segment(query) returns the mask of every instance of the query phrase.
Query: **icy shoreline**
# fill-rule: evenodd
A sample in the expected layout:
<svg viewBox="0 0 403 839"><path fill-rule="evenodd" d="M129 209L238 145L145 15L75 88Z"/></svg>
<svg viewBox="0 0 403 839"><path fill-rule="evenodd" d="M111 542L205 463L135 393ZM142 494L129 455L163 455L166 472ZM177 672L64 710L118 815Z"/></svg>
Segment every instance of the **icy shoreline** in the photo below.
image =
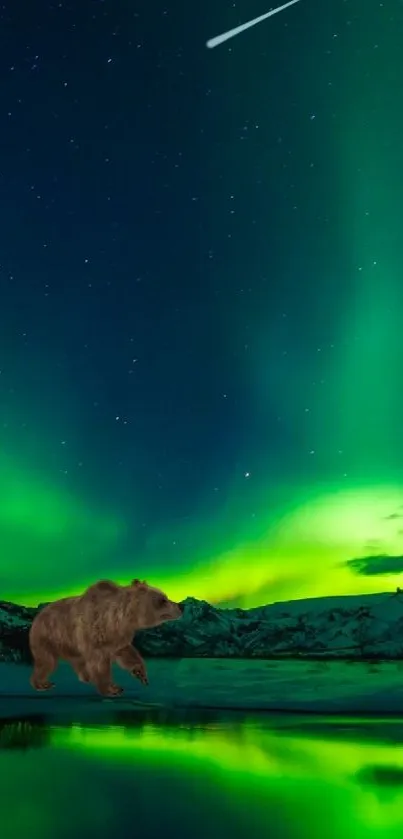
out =
<svg viewBox="0 0 403 839"><path fill-rule="evenodd" d="M152 659L147 662L150 684L148 689L119 669L115 671L115 679L126 690L118 699L101 699L92 687L78 682L69 668L62 664L54 676L56 687L48 693L38 694L31 689L29 682L30 667L8 663L0 664L0 719L30 716L90 715L111 711L112 705L116 710L155 709L206 709L328 714L403 714L403 671L401 662L386 662L372 665L361 662L309 662L297 660L279 661L247 661L194 659L160 660Z"/></svg>

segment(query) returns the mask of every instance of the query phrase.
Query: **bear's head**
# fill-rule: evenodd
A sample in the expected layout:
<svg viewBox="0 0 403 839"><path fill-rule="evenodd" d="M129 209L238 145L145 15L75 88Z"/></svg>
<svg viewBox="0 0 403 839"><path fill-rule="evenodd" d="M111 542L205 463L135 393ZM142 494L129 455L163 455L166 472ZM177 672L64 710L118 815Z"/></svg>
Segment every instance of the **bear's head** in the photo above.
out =
<svg viewBox="0 0 403 839"><path fill-rule="evenodd" d="M144 629L156 627L166 622L181 619L183 612L182 607L177 603L168 599L168 598L162 591L147 584L146 582L136 579L131 582L131 587L136 596L136 611L138 623L138 628L144 628Z"/></svg>

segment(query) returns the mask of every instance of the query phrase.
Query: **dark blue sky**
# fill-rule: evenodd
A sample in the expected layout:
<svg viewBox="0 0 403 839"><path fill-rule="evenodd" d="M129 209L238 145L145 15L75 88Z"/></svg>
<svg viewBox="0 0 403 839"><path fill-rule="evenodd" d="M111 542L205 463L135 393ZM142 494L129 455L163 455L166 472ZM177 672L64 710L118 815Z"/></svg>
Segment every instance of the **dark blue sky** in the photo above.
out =
<svg viewBox="0 0 403 839"><path fill-rule="evenodd" d="M1 226L0 231L0 323L2 450L27 474L34 470L57 491L61 488L87 507L99 506L125 518L124 551L157 563L149 544L180 541L183 521L195 525L194 540L186 536L180 561L191 566L193 554L202 560L201 540L209 557L243 541L247 532L263 533L272 497L287 497L288 487L330 477L340 481L349 468L337 460L340 441L312 462L323 437L328 442L336 406L334 350L343 346L343 321L351 296L352 244L348 224L346 149L341 150L355 96L375 85L374 40L379 35L384 66L393 43L394 19L379 7L366 16L358 2L305 0L215 51L204 48L206 39L268 10L263 1L194 3L109 0L4 3L1 10L0 163ZM363 118L384 119L381 103L369 104ZM366 69L352 91L351 73L364 65Z"/></svg>

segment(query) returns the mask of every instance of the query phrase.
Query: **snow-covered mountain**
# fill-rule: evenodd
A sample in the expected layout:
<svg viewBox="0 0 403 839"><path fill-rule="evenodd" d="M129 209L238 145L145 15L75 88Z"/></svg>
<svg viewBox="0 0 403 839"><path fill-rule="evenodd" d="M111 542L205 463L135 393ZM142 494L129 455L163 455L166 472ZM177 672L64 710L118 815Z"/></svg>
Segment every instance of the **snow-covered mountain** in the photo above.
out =
<svg viewBox="0 0 403 839"><path fill-rule="evenodd" d="M398 590L394 593L353 596L341 596L282 602L246 610L217 608L204 601L188 598L184 602L184 615L180 621L166 624L158 629L137 633L135 644L145 656L254 658L307 657L327 659L399 659L403 657L403 593ZM38 609L0 601L0 661L29 661L28 629Z"/></svg>

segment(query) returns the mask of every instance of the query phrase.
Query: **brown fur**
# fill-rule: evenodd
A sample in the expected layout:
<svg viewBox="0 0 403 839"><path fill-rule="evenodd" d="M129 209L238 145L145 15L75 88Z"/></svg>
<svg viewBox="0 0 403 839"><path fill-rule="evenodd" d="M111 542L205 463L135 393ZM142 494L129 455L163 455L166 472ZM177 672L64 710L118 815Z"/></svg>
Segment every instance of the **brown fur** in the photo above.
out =
<svg viewBox="0 0 403 839"><path fill-rule="evenodd" d="M64 598L47 605L34 619L29 634L29 641L34 663L31 684L36 690L47 690L55 685L49 681L49 676L56 667L59 659L68 661L81 681L93 683L100 693L108 696L120 694L123 689L112 683L111 666L113 661L136 677L144 684L149 684L143 659L131 643L136 630L155 627L167 621L179 619L183 614L180 605L170 600L162 592L136 579L129 585L123 586L107 580L102 580L89 587L81 596Z"/></svg>

